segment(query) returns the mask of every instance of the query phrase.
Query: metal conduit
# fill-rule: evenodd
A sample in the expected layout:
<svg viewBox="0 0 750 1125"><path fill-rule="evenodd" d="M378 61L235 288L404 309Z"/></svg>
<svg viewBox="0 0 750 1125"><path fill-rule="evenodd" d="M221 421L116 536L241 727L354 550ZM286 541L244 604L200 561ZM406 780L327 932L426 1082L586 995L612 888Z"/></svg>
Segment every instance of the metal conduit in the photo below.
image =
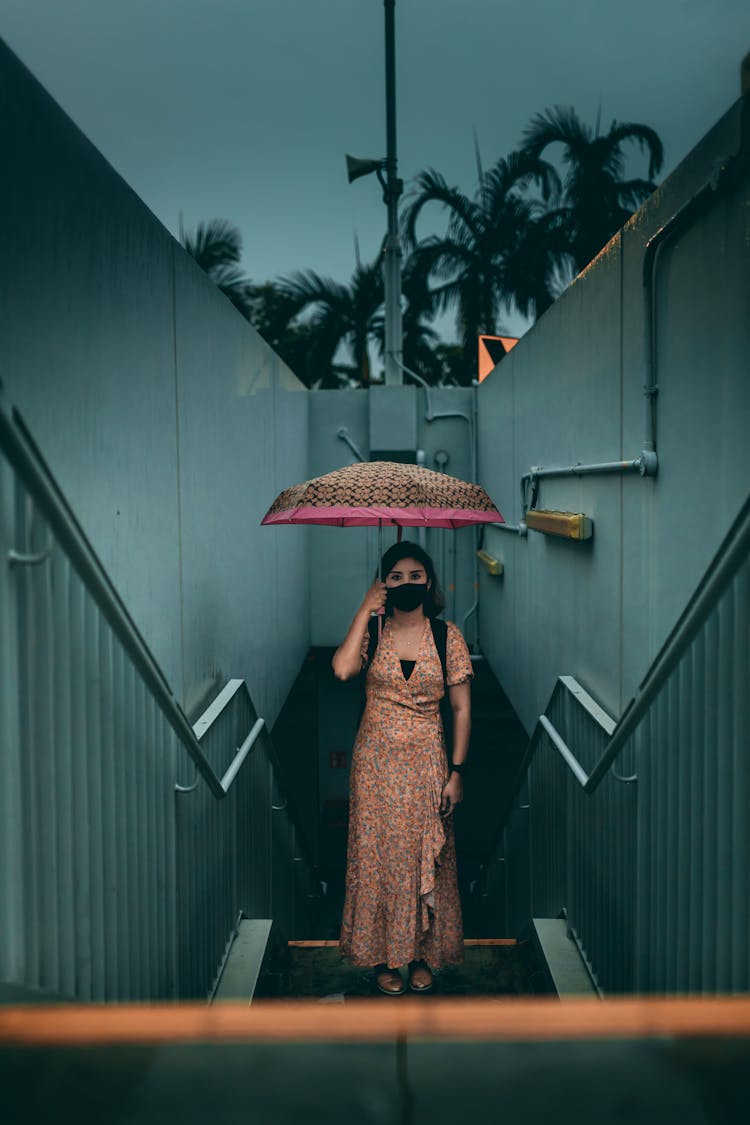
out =
<svg viewBox="0 0 750 1125"><path fill-rule="evenodd" d="M711 205L714 199L723 191L731 187L748 165L748 127L750 123L750 109L745 98L741 116L741 139L737 153L716 162L712 178L665 222L646 244L643 262L644 314L644 330L646 365L645 385L644 450L642 457L653 459L653 474L656 470L656 398L658 391L656 364L656 310L655 297L657 268L662 251L673 238L685 232Z"/></svg>
<svg viewBox="0 0 750 1125"><path fill-rule="evenodd" d="M485 527L489 526L501 530L509 532L525 537L528 533L527 525L522 521L517 524L493 522L489 524L484 524Z"/></svg>
<svg viewBox="0 0 750 1125"><path fill-rule="evenodd" d="M644 476L644 470L642 458L637 459L595 463L577 463L571 466L546 468L542 466L532 466L528 473L522 475L522 481L538 478L590 475L626 472L630 471L639 472Z"/></svg>

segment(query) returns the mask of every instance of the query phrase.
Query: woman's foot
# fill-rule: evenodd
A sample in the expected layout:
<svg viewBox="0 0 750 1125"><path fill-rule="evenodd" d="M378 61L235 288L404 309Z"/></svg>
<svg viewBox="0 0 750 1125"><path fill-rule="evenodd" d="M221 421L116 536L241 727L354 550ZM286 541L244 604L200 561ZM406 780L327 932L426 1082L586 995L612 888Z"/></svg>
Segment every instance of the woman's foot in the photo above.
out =
<svg viewBox="0 0 750 1125"><path fill-rule="evenodd" d="M434 982L432 974L426 962L420 959L411 962L409 966L409 988L414 992L426 992L431 990Z"/></svg>
<svg viewBox="0 0 750 1125"><path fill-rule="evenodd" d="M387 995L397 995L402 994L405 990L404 982L399 972L395 969L391 969L385 964L380 964L374 967L374 983L379 991Z"/></svg>

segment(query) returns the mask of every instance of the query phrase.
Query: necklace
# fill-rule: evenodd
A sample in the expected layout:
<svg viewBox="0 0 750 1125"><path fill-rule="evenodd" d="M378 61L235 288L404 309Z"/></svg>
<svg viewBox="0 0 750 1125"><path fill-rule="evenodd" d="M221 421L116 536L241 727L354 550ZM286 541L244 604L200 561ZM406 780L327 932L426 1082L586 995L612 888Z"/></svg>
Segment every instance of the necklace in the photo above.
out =
<svg viewBox="0 0 750 1125"><path fill-rule="evenodd" d="M416 645L420 643L424 629L423 623L418 626L418 631L412 626L406 628L402 627L394 628L397 640L406 645L413 648ZM410 633L413 639L410 639L409 634Z"/></svg>

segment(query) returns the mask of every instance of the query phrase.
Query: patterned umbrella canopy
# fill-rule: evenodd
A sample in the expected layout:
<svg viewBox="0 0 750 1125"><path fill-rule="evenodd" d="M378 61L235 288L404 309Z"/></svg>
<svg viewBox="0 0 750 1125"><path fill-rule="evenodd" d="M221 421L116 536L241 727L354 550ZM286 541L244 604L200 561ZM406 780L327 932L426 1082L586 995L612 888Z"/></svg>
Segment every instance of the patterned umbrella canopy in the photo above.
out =
<svg viewBox="0 0 750 1125"><path fill-rule="evenodd" d="M265 524L322 524L336 526L424 526L454 528L485 522L505 522L483 487L412 464L379 461L357 463L286 489L277 498L261 522Z"/></svg>

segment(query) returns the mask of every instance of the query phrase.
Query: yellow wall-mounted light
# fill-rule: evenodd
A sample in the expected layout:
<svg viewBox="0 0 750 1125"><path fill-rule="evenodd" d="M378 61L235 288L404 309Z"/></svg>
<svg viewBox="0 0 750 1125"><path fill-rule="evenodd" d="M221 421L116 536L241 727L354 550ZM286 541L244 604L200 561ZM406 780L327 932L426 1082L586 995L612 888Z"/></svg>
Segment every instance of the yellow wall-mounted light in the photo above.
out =
<svg viewBox="0 0 750 1125"><path fill-rule="evenodd" d="M503 574L504 567L502 562L483 549L477 550L477 557L485 569L490 575L499 576Z"/></svg>
<svg viewBox="0 0 750 1125"><path fill-rule="evenodd" d="M591 538L593 531L593 521L582 513L574 513L532 509L526 512L525 521L528 528L544 533L575 540L585 540Z"/></svg>

